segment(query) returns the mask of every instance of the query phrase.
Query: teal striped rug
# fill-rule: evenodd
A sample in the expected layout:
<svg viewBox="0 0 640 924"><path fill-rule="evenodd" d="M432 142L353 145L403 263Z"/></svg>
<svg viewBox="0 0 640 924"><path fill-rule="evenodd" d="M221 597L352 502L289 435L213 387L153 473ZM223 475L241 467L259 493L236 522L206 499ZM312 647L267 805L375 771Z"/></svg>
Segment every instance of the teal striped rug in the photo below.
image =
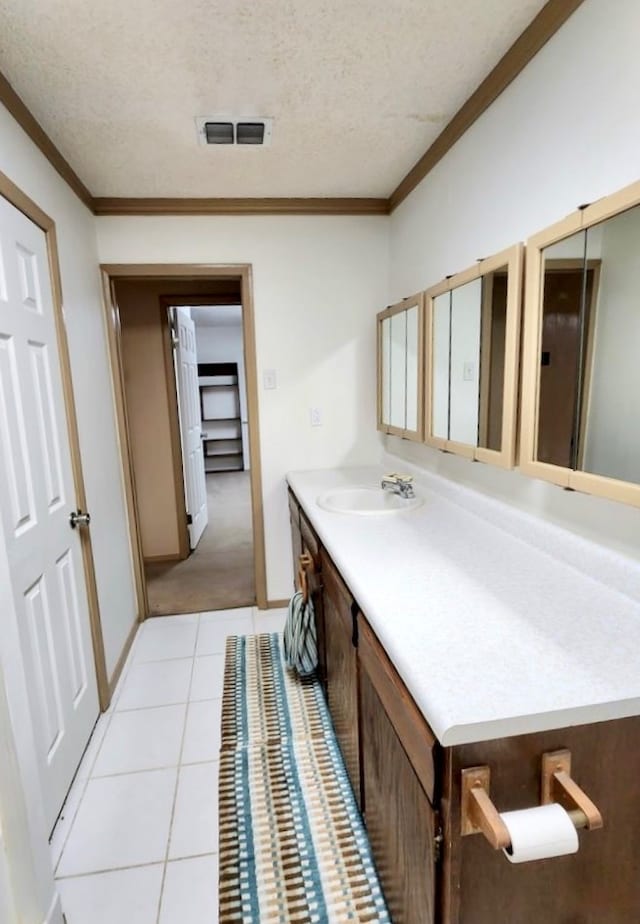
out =
<svg viewBox="0 0 640 924"><path fill-rule="evenodd" d="M227 641L219 786L220 852L220 924L344 924L358 922L390 923L364 826L349 782L319 682L299 679L286 670L279 635L234 637Z"/></svg>

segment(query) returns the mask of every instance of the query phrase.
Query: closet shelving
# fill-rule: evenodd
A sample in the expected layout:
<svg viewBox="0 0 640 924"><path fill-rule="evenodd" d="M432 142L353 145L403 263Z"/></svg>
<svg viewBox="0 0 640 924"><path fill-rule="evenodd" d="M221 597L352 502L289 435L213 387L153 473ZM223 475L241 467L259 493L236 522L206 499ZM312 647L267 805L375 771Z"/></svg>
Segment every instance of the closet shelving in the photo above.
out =
<svg viewBox="0 0 640 924"><path fill-rule="evenodd" d="M198 363L198 372L204 463L206 472L213 472L243 470L243 457L242 434L238 368L236 363Z"/></svg>

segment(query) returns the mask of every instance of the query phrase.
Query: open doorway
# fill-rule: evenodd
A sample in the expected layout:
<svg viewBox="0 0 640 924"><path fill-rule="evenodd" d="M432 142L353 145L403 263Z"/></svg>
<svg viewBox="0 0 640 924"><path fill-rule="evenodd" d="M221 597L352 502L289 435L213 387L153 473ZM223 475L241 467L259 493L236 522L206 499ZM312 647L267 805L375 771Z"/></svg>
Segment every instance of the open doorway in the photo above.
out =
<svg viewBox="0 0 640 924"><path fill-rule="evenodd" d="M161 276L161 267L118 267L103 267L108 283L111 319L110 330L115 390L121 425L125 479L129 486L132 527L139 552L137 567L144 612L153 616L267 605L258 438L256 364L249 268L226 268L184 267L184 276Z"/></svg>
<svg viewBox="0 0 640 924"><path fill-rule="evenodd" d="M242 305L171 305L168 298L163 298L168 312L180 440L189 550L188 556L180 561L146 562L145 569L150 614L159 615L188 611L199 612L249 606L256 602L251 504L249 413L247 397L242 316Z"/></svg>

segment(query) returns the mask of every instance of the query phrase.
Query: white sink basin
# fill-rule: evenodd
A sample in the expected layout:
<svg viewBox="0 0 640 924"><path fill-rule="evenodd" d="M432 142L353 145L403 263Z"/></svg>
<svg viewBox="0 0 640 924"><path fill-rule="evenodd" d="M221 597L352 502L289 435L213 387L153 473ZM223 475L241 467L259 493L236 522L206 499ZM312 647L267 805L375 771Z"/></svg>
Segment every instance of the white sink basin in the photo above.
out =
<svg viewBox="0 0 640 924"><path fill-rule="evenodd" d="M330 512L363 515L393 514L413 510L421 506L424 501L418 497L405 499L396 494L378 487L357 486L332 489L318 496L317 503L323 509Z"/></svg>

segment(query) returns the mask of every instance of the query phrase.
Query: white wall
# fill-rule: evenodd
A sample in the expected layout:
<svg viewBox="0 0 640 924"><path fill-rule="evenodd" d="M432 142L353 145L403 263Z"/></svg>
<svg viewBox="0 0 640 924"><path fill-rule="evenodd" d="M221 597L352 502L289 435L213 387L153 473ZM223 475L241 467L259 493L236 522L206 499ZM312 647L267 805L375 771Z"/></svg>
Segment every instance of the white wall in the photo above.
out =
<svg viewBox="0 0 640 924"><path fill-rule="evenodd" d="M44 210L56 223L62 281L64 309L71 356L72 373L77 409L81 450L88 505L92 518L91 531L108 669L111 675L136 615L133 577L107 355L95 234L94 218L36 148L4 108L0 105L0 169Z"/></svg>
<svg viewBox="0 0 640 924"><path fill-rule="evenodd" d="M252 263L257 352L261 449L269 599L287 599L292 589L289 529L284 475L287 471L368 463L379 457L376 429L375 312L383 307L388 285L388 220L384 217L105 217L97 219L99 256L102 262ZM277 389L264 391L261 380L263 369L276 369ZM324 417L322 427L311 428L309 408L321 407Z"/></svg>
<svg viewBox="0 0 640 924"><path fill-rule="evenodd" d="M640 112L640 57L636 49L640 26L640 6L636 0L616 0L615 4L586 0L511 85L391 216L390 302L428 286L546 227L583 203L590 202L640 178L640 121L631 114ZM444 474L640 558L637 510L560 489L513 472L507 473L388 437L387 448Z"/></svg>

